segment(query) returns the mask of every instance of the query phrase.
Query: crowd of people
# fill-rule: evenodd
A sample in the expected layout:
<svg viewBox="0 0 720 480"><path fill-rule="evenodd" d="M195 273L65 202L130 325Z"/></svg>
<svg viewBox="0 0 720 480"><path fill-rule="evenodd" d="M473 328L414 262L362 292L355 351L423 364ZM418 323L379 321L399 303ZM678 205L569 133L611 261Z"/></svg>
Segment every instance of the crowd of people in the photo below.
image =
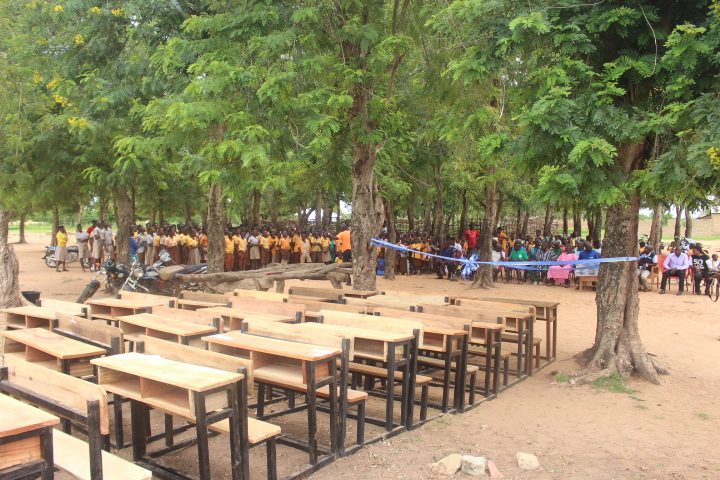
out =
<svg viewBox="0 0 720 480"><path fill-rule="evenodd" d="M347 224L336 233L320 229L303 230L290 225L267 225L261 228L226 226L224 242L224 271L254 270L271 264L350 262L352 257L350 228ZM537 285L562 285L569 289L572 278L598 275L598 267L570 263L578 260L600 259L602 244L588 236L583 238L574 233L569 235L543 235L540 230L521 239L499 226L493 234L491 260L495 262L560 261L569 263L551 266L520 266L516 268L493 264L493 278L509 281L514 277L519 282ZM403 275L435 274L440 279L456 280L462 276L463 263L458 260L477 253L480 232L471 224L460 236L447 238L441 243L435 242L429 234L415 231L400 235L397 245L409 249L396 254L396 273ZM208 238L206 229L195 224L177 225L148 223L131 227L129 252L132 261L150 264L158 260L161 251L166 250L175 264L191 265L206 262ZM661 294L665 293L670 278L678 278L678 295L683 294L686 281L693 281L694 293L700 294L704 285L707 293L720 266L717 253L710 256L700 243L677 238L667 247L667 254L662 260ZM97 270L104 261L115 257L115 237L108 221L94 221L86 230L78 223L75 235L80 259L83 272L87 263L91 271ZM652 246L641 241L637 273L642 291L650 290L649 279L658 269L658 256ZM56 234L57 248L56 253L57 271L67 271L67 253L68 235L63 225ZM385 248L378 247L378 274L382 274L385 267Z"/></svg>

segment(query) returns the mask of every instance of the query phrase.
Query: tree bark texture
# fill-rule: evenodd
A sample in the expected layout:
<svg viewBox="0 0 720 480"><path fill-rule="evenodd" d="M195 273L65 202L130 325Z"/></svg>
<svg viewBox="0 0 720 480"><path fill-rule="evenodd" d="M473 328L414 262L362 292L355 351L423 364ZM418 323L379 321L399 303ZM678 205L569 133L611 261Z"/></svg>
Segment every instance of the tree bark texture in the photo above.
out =
<svg viewBox="0 0 720 480"><path fill-rule="evenodd" d="M528 233L528 228L530 213L529 211L525 211L522 222L521 228L521 232L520 234L522 238L526 237Z"/></svg>
<svg viewBox="0 0 720 480"><path fill-rule="evenodd" d="M681 233L681 226L683 207L680 205L675 205L675 211L676 211L674 231L674 238L680 237Z"/></svg>
<svg viewBox="0 0 720 480"><path fill-rule="evenodd" d="M208 238L208 243L207 264L209 273L216 273L224 271L224 259L225 251L223 218L224 220L224 209L222 185L218 183L211 185L208 200L207 228Z"/></svg>
<svg viewBox="0 0 720 480"><path fill-rule="evenodd" d="M408 231L415 231L415 204L414 206L415 196L412 192L407 201L407 211L408 227Z"/></svg>
<svg viewBox="0 0 720 480"><path fill-rule="evenodd" d="M569 224L568 221L568 208L564 206L563 211L563 228L562 226L563 231L563 235L568 235Z"/></svg>
<svg viewBox="0 0 720 480"><path fill-rule="evenodd" d="M692 236L693 221L690 208L686 208L685 211L685 229L684 234L685 238L691 238Z"/></svg>
<svg viewBox="0 0 720 480"><path fill-rule="evenodd" d="M253 201L252 206L252 214L251 223L254 228L259 228L260 224L260 193L258 189L254 189L252 197Z"/></svg>
<svg viewBox="0 0 720 480"><path fill-rule="evenodd" d="M126 189L121 186L115 188L113 193L115 198L117 208L116 217L117 226L116 237L116 250L117 262L130 265L129 243L130 229L134 224L132 200Z"/></svg>
<svg viewBox="0 0 720 480"><path fill-rule="evenodd" d="M383 203L385 210L385 218L387 229L387 240L391 243L397 243L397 232L395 218L395 205L393 200L386 199ZM384 258L385 262L384 279L395 280L395 269L397 261L397 256L398 252L392 249L385 249Z"/></svg>
<svg viewBox="0 0 720 480"><path fill-rule="evenodd" d="M485 215L481 222L480 234L477 245L479 261L491 261L492 255L492 238L497 220L497 185L493 182L485 185L484 189L485 203ZM472 287L487 288L493 285L492 266L488 265L480 265L477 274L478 275Z"/></svg>
<svg viewBox="0 0 720 480"><path fill-rule="evenodd" d="M573 231L580 237L582 237L582 222L581 211L576 204L573 208Z"/></svg>
<svg viewBox="0 0 720 480"><path fill-rule="evenodd" d="M600 267L596 298L597 310L597 325L594 345L587 352L588 368L604 375L616 372L626 376L634 372L653 382L658 383L658 374L668 372L647 354L640 338L638 323L639 303L638 292L637 261L630 262L603 263ZM618 204L609 208L605 242L602 249L602 257L636 256L638 252L637 242L640 204L638 195L633 193L627 204ZM619 151L619 160L625 163L625 171L628 175L640 164L644 153L644 143L623 146Z"/></svg>
<svg viewBox="0 0 720 480"><path fill-rule="evenodd" d="M543 235L546 237L552 235L553 212L553 206L549 203L546 207L543 228Z"/></svg>
<svg viewBox="0 0 720 480"><path fill-rule="evenodd" d="M438 244L445 239L446 233L444 222L444 202L443 185L441 175L440 165L434 165L433 170L434 170L436 191L434 205L433 232L433 237Z"/></svg>
<svg viewBox="0 0 720 480"><path fill-rule="evenodd" d="M27 244L25 232L26 220L26 214L24 213L20 215L19 224L19 238L18 243L21 244Z"/></svg>
<svg viewBox="0 0 720 480"><path fill-rule="evenodd" d="M654 206L653 210L653 214L650 233L648 238L648 242L657 253L658 248L662 238L662 223L664 208L661 203L660 205L659 203Z"/></svg>
<svg viewBox="0 0 720 480"><path fill-rule="evenodd" d="M22 305L18 276L19 270L19 264L13 248L8 242L8 235L9 223L14 213L4 209L0 205L0 308L5 308L16 307ZM4 330L6 325L0 324L0 329Z"/></svg>
<svg viewBox="0 0 720 480"><path fill-rule="evenodd" d="M458 235L462 235L467 228L468 201L467 190L462 190L462 208L459 223L459 228Z"/></svg>
<svg viewBox="0 0 720 480"><path fill-rule="evenodd" d="M60 223L59 216L59 210L57 206L54 206L52 210L52 225L50 245L55 247L57 244L57 235L59 228Z"/></svg>

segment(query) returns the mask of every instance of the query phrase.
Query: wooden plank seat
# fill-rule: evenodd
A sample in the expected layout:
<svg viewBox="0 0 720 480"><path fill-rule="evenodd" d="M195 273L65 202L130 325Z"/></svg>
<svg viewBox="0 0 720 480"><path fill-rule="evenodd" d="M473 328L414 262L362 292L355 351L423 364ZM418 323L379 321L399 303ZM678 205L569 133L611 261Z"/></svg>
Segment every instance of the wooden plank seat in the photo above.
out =
<svg viewBox="0 0 720 480"><path fill-rule="evenodd" d="M288 300L288 295L284 293L272 292L268 291L252 290L240 289L236 289L232 292L234 296L250 298L254 298L264 300L277 301L282 302Z"/></svg>
<svg viewBox="0 0 720 480"><path fill-rule="evenodd" d="M51 371L23 361L14 359L6 359L7 365L0 370L0 391L32 403L40 408L79 426L87 432L88 442L72 437L66 433L55 431L53 437L54 460L55 466L77 478L92 480L112 479L123 480L150 480L152 472L102 450L109 432L109 421L107 407L107 394L102 387L58 372Z"/></svg>
<svg viewBox="0 0 720 480"><path fill-rule="evenodd" d="M274 322L248 321L242 324L242 332L250 334L341 349L342 354L337 363L340 374L337 390L337 399L339 403L339 413L341 421L341 427L339 433L339 451L342 456L347 453L345 446L346 418L348 406L357 406L356 442L358 448L364 444L365 409L369 396L367 392L348 388L348 372L349 362L353 355L353 342L343 335L332 332L315 331L310 332L299 329L297 325ZM306 388L294 384L288 384L281 378L276 379L266 378L269 385L275 385L302 393L306 393ZM330 386L326 385L316 390L317 395L321 398L330 399ZM289 408L294 408L294 397L289 397ZM258 402L262 401L258 394Z"/></svg>
<svg viewBox="0 0 720 480"><path fill-rule="evenodd" d="M480 368L476 365L468 365L465 366L465 372L467 383L469 386L469 404L472 405L475 403L475 391L477 383L477 375ZM423 356L418 356L417 363L420 365L431 367L434 369L444 370L445 366L445 360L443 359ZM451 362L450 370L455 373L457 369L457 362ZM444 371L438 379L444 381Z"/></svg>
<svg viewBox="0 0 720 480"><path fill-rule="evenodd" d="M302 297L318 299L320 301L338 303L344 303L345 299L345 296L342 290L310 287L290 287L288 291L288 301L292 302L294 297Z"/></svg>
<svg viewBox="0 0 720 480"><path fill-rule="evenodd" d="M169 306L186 310L196 310L202 308L206 308L218 306L229 306L229 294L212 294L200 292L186 291L181 291L177 299L173 300Z"/></svg>
<svg viewBox="0 0 720 480"><path fill-rule="evenodd" d="M468 363L480 367L485 367L486 356L486 349L472 345L468 347L468 353L472 356L468 359ZM503 369L503 387L507 387L509 382L509 362L512 355L512 351L505 349L506 350L501 349L499 356L503 364L502 371ZM493 377L493 390L496 394L498 391L498 379Z"/></svg>
<svg viewBox="0 0 720 480"><path fill-rule="evenodd" d="M59 313L81 316L81 317L88 318L89 313L87 305L68 301L42 297L39 301L39 305L40 307L52 309Z"/></svg>
<svg viewBox="0 0 720 480"><path fill-rule="evenodd" d="M281 434L281 428L273 424L250 417L248 417L248 440L250 444L255 445L259 444L267 440L273 439ZM230 424L228 418L219 422L209 425L209 429L219 433L230 434Z"/></svg>
<svg viewBox="0 0 720 480"><path fill-rule="evenodd" d="M542 339L538 337L533 337L532 342L532 346L534 350L534 359L535 367L539 369L541 357L540 349L541 350ZM501 337L503 342L511 343L517 345L518 343L518 333L503 333Z"/></svg>
<svg viewBox="0 0 720 480"><path fill-rule="evenodd" d="M297 322L301 322L305 321L306 307L303 303L289 303L267 300L263 300L240 297L230 297L230 308L245 312L252 312L277 315L286 315L295 317Z"/></svg>
<svg viewBox="0 0 720 480"><path fill-rule="evenodd" d="M117 298L125 300L129 300L140 301L152 306L162 306L169 307L174 298L174 297L140 292L124 291L125 290L118 292Z"/></svg>
<svg viewBox="0 0 720 480"><path fill-rule="evenodd" d="M578 282L577 290L583 291L587 286L591 289L596 288L599 280L599 275L593 275L591 276L577 276Z"/></svg>

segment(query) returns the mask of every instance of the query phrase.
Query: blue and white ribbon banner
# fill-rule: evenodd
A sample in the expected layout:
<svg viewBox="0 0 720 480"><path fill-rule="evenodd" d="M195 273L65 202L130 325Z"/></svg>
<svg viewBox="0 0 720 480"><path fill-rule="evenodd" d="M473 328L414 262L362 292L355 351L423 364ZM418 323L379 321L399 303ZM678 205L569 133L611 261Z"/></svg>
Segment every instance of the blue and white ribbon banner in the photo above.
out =
<svg viewBox="0 0 720 480"><path fill-rule="evenodd" d="M500 266L515 269L535 271L544 271L548 269L538 267L561 266L570 266L575 269L584 269L596 267L603 263L625 262L636 261L638 257L620 257L577 260L547 261L536 261L532 260L524 261L479 261L476 254L471 255L470 258L461 257L459 258L448 257L420 251L409 248L405 246L391 243L381 239L373 239L370 241L373 246L409 253L415 253L425 257L438 259L463 264L462 273L464 277L469 277L482 265Z"/></svg>

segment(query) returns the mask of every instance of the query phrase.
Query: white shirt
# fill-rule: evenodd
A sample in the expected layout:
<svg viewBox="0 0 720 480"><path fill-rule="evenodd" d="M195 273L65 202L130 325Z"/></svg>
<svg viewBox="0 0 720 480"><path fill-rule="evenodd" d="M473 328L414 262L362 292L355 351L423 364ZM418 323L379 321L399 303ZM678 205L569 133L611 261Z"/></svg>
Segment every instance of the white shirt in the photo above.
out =
<svg viewBox="0 0 720 480"><path fill-rule="evenodd" d="M78 244L81 243L87 242L89 235L85 232L76 232L75 237L76 235L76 241Z"/></svg>

